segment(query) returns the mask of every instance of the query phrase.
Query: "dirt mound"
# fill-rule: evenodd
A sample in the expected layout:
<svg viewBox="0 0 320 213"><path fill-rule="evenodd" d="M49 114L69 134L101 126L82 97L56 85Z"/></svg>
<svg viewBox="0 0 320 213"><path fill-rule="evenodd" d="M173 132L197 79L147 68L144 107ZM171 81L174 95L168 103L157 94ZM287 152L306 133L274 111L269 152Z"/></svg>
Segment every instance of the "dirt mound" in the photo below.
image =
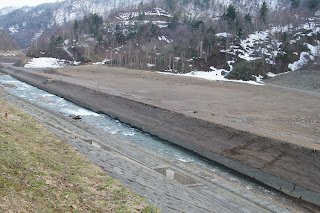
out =
<svg viewBox="0 0 320 213"><path fill-rule="evenodd" d="M286 73L277 76L273 78L267 79L265 82L268 84L275 86L298 90L309 93L319 94L320 96L320 70L318 69L312 69L310 70L299 70Z"/></svg>

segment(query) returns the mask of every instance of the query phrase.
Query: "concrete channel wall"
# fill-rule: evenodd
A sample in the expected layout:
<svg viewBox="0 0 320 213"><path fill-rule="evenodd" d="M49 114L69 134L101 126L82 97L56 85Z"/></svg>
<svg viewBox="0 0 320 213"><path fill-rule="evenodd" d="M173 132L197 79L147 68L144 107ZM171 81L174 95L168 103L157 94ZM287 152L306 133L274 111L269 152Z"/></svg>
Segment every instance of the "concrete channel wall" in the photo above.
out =
<svg viewBox="0 0 320 213"><path fill-rule="evenodd" d="M18 70L8 69L2 69L2 71L17 79L64 98L74 103L99 113L107 114L111 117L163 139L178 145L245 175L294 197L307 201L320 206L320 154L306 148L298 147L282 141L278 141L267 137L262 137L251 133L238 130L225 126L201 120L186 115L116 96L104 93L80 86L60 81L51 80L42 76Z"/></svg>

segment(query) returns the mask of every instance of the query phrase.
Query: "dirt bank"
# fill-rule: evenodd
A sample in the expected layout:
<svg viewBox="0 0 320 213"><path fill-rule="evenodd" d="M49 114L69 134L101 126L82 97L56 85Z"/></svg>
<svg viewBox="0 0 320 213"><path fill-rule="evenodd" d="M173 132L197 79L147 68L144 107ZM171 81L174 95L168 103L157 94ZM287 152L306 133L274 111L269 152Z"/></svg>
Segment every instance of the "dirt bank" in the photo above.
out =
<svg viewBox="0 0 320 213"><path fill-rule="evenodd" d="M302 128L294 121L286 125L295 127L298 131L281 129L286 137L282 137L281 134L268 134L272 131L271 124L281 126L282 118L296 112L290 116L310 116L310 119L317 119L319 100L307 95L299 97L297 93L280 89L223 83L214 83L196 79L182 78L177 80L172 76L165 76L153 73L136 71L128 72L119 70L106 73L95 71L90 67L86 67L87 73L81 68L72 68L70 72L66 70L53 71L46 73L47 77L10 69L6 69L12 76L27 82L98 112L102 112L145 131L182 146L249 176L291 195L320 205L320 163L320 156L318 150L319 134L316 130L318 124L310 125L303 125L307 128ZM207 115L206 107L211 102L215 102L217 106L210 116ZM223 108L231 114L239 114L233 118L221 119ZM176 84L181 84L187 94L180 96L182 92ZM120 90L119 81L123 81L124 90ZM262 121L264 117L266 121L261 127L257 121ZM254 115L259 117L251 117L250 108ZM227 105L225 99L229 100L231 106ZM254 97L252 102L252 93L258 93ZM195 101L203 100L196 106ZM260 108L255 110L250 104ZM240 118L248 119L242 123ZM140 90L140 96L134 95ZM73 77L78 72L80 77ZM134 92L124 92L130 89ZM280 115L280 120L274 119ZM258 134L258 130L265 134ZM290 137L296 140L289 141ZM163 98L165 93L168 98ZM282 101L275 102L278 98ZM242 99L248 97L247 101ZM226 104L222 107L218 105ZM304 124L309 124L309 120ZM201 119L204 115L208 116ZM69 84L73 80L73 84ZM211 94L215 95L215 99ZM173 110L177 108L181 110ZM234 128L238 126L242 128ZM54 80L59 79L64 81Z"/></svg>
<svg viewBox="0 0 320 213"><path fill-rule="evenodd" d="M123 69L124 68L109 68L101 66L79 66L47 71L39 71L44 76L60 80L122 97L177 112L181 114L227 126L237 129L254 133L262 136L266 136L314 149L320 150L320 97L312 94L275 87L259 86L228 82L207 81L202 79L178 76L166 75L153 72Z"/></svg>
<svg viewBox="0 0 320 213"><path fill-rule="evenodd" d="M1 188L0 201L0 212L75 212L79 211L86 212L108 212L111 208L116 209L127 209L131 212L142 212L152 208L144 201L135 195L126 188L113 179L103 173L105 172L81 155L74 149L59 139L46 128L28 115L2 100L2 96L8 96L2 93L0 85L0 136L1 153L0 158L1 162L0 175ZM106 198L108 198L109 205L105 205ZM83 191L86 191L85 197Z"/></svg>
<svg viewBox="0 0 320 213"><path fill-rule="evenodd" d="M318 69L310 69L306 70L299 70L280 75L266 80L267 83L274 86L285 88L293 90L302 91L312 94L317 95L320 97L320 70Z"/></svg>

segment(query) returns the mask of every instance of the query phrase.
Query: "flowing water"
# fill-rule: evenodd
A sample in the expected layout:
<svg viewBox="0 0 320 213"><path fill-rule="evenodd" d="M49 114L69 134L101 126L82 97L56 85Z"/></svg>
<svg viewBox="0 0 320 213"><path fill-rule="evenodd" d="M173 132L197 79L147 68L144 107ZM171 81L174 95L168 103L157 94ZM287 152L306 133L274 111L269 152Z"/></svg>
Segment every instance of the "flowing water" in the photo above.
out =
<svg viewBox="0 0 320 213"><path fill-rule="evenodd" d="M170 143L124 124L105 115L99 114L74 104L62 98L15 79L7 75L0 75L0 85L3 84L8 92L16 96L27 100L50 110L62 113L67 116L74 115L80 115L82 119L80 122L84 122L89 125L103 130L118 137L122 138L155 153L173 158L180 161L187 162L208 171L253 191L290 206L294 204L288 199L280 193L274 190L267 188L231 172L221 166L196 155Z"/></svg>

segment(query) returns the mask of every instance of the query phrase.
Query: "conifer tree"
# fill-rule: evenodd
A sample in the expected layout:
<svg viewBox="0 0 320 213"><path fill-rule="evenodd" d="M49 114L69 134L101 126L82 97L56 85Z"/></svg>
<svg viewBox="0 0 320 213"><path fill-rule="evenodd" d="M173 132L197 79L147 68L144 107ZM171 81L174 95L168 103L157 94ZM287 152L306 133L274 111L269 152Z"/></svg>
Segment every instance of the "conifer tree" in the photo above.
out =
<svg viewBox="0 0 320 213"><path fill-rule="evenodd" d="M244 18L246 23L252 23L252 18L250 14L248 13L247 13Z"/></svg>
<svg viewBox="0 0 320 213"><path fill-rule="evenodd" d="M79 24L77 20L74 22L73 28L75 32L79 29Z"/></svg>
<svg viewBox="0 0 320 213"><path fill-rule="evenodd" d="M319 4L319 0L309 0L308 4L308 8L312 11L315 11L317 8Z"/></svg>
<svg viewBox="0 0 320 213"><path fill-rule="evenodd" d="M236 17L236 11L235 7L231 4L230 4L227 9L227 11L223 14L223 18L230 22L231 22L235 21Z"/></svg>
<svg viewBox="0 0 320 213"><path fill-rule="evenodd" d="M268 8L267 3L264 1L260 9L260 16L259 16L263 23L266 24L267 22L268 10L269 12Z"/></svg>
<svg viewBox="0 0 320 213"><path fill-rule="evenodd" d="M301 0L291 0L291 8L294 9L298 8L300 6Z"/></svg>

